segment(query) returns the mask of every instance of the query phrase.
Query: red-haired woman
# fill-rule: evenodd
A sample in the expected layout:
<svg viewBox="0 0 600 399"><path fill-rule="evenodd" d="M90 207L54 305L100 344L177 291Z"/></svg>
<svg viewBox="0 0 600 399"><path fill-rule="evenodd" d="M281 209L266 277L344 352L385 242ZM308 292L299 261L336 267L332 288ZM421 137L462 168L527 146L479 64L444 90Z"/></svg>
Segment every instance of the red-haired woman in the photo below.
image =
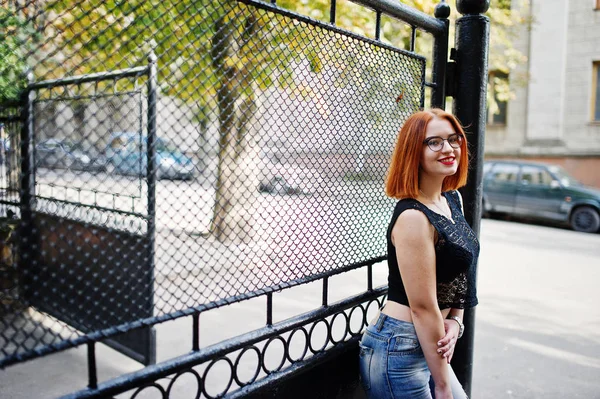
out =
<svg viewBox="0 0 600 399"><path fill-rule="evenodd" d="M468 152L465 134L455 117L438 108L415 113L405 122L399 134L387 177L386 195L398 199L387 233L389 276L388 300L377 317L366 329L361 340L360 362L361 382L369 398L403 398L412 399L431 398L433 393L436 399L467 398L450 365L456 343L463 331L462 317L464 309L477 305L474 281L474 269L479 253L479 244L475 235L463 216L462 201L457 189L465 184L468 167Z"/></svg>

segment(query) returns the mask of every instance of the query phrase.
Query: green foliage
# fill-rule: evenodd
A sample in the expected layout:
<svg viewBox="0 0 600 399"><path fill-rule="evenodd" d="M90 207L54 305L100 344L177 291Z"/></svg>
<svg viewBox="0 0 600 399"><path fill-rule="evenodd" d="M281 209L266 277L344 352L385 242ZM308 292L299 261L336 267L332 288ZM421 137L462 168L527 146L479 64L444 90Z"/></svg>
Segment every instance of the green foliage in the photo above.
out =
<svg viewBox="0 0 600 399"><path fill-rule="evenodd" d="M496 7L500 9L506 10L510 10L511 8L511 0L495 0L492 5L492 7Z"/></svg>
<svg viewBox="0 0 600 399"><path fill-rule="evenodd" d="M252 81L253 85L242 84L243 90L253 90L277 84L293 86L291 62L300 59L308 60L312 71L319 73L326 61L337 55L321 51L332 36L308 37L302 27L281 17L265 18L265 12L232 0L216 1L206 0L48 0L44 3L45 37L36 50L41 56L35 67L35 79L45 79L145 65L148 53L153 50L158 57L160 91L165 95L176 97L200 109L214 100L223 68L233 68L247 81ZM25 66L36 31L2 7L0 22L3 32L20 32L5 36L8 40L0 40L0 64L1 69L0 94L5 97L15 96L24 83L18 77ZM528 22L521 12L523 7L511 7L511 0L493 0L488 15L492 21L490 69L508 73L514 65L522 63L526 57L512 46L517 26ZM375 33L375 12L347 1L337 3L336 26L373 39ZM277 5L321 21L329 21L330 0L278 0ZM412 31L408 25L384 16L382 20L381 42L408 50ZM439 0L397 0L431 16ZM432 36L417 31L416 52L428 56L432 47ZM214 45L226 31L218 29L227 27L227 44ZM458 18L454 1L449 0L452 10L451 20ZM375 68L367 63L359 66L367 70ZM228 49L220 54L213 53L220 48ZM512 0L520 4L526 0ZM341 41L335 46L344 46Z"/></svg>
<svg viewBox="0 0 600 399"><path fill-rule="evenodd" d="M13 12L3 5L0 9L0 102L17 99L21 91L26 86L26 81L24 73L28 66L28 60L34 44L40 37L31 23L19 17Z"/></svg>

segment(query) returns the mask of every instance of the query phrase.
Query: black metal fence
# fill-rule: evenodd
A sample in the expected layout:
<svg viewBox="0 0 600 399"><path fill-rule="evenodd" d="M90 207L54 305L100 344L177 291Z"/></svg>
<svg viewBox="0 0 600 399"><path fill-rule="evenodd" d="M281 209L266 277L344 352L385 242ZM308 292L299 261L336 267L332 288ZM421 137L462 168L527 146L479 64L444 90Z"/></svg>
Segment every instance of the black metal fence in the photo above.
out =
<svg viewBox="0 0 600 399"><path fill-rule="evenodd" d="M241 397L317 362L356 339L367 321L367 314L381 305L386 287L373 288L372 267L385 259L385 231L393 202L383 196L383 180L398 128L406 117L424 105L428 87L433 105L443 106L448 31L447 10L442 1L438 20L389 1L318 2L308 17L300 2L222 1L142 1L112 2L49 0L3 5L17 18L34 23L41 36L26 57L33 68L21 101L1 104L0 123L4 120L0 208L5 226L17 226L2 244L12 252L1 267L0 367L83 344L88 346L88 388L73 395L78 397L115 395L133 389L131 397L154 389L167 398L182 377L196 381L197 397ZM202 312L258 296L266 297L266 326L213 346L203 348L197 331ZM273 292L312 281L322 281L322 308L273 324ZM188 316L192 318L191 353L156 365L155 324ZM96 343L106 343L148 366L144 370L98 384L95 354ZM327 293L330 276L365 267L365 293L331 304ZM218 363L229 375L221 393L212 391L208 380ZM415 40L429 32L435 57L429 59L415 52ZM341 18L364 18L360 35L336 24ZM265 361L272 350L282 354L274 366ZM250 363L253 371L244 379L237 368ZM386 36L395 35L407 38L392 45Z"/></svg>

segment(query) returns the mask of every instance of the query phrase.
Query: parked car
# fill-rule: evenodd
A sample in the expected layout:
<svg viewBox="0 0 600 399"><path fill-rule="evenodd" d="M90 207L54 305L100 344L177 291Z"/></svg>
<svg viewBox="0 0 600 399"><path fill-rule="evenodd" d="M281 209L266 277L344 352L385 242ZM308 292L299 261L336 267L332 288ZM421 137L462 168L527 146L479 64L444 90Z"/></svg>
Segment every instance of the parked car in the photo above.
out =
<svg viewBox="0 0 600 399"><path fill-rule="evenodd" d="M532 218L556 222L566 222L573 230L594 233L600 229L600 190L585 186L572 177L560 166L540 163L520 161L489 161L484 164L483 193L483 211L488 214L499 213Z"/></svg>
<svg viewBox="0 0 600 399"><path fill-rule="evenodd" d="M137 132L121 132L111 134L104 153L108 160L111 171L126 175L145 176L147 169L147 136L141 134ZM164 138L157 137L155 144L156 162L156 175L157 179L193 179L196 171L196 166L194 162L173 144Z"/></svg>
<svg viewBox="0 0 600 399"><path fill-rule="evenodd" d="M265 182L261 182L259 185L259 192L267 193L271 194L292 195L296 195L309 194L306 192L304 192L300 185L288 182L284 177L280 176L273 176L269 181Z"/></svg>
<svg viewBox="0 0 600 399"><path fill-rule="evenodd" d="M51 138L39 142L35 146L35 167L55 168L85 171L106 171L106 158L98 152L91 149L84 149L80 143L76 143L64 138Z"/></svg>
<svg viewBox="0 0 600 399"><path fill-rule="evenodd" d="M309 195L313 194L321 183L322 179L315 171L308 168L303 168L287 164L281 163L279 159L263 157L263 161L260 165L258 191L263 193L283 195Z"/></svg>

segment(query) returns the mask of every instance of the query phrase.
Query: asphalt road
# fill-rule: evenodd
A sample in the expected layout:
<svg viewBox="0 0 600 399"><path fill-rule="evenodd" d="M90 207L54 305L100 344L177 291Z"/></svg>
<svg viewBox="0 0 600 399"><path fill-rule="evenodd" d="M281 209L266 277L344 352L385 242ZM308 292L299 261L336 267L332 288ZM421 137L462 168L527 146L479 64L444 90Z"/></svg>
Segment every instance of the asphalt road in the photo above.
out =
<svg viewBox="0 0 600 399"><path fill-rule="evenodd" d="M564 229L493 220L483 220L481 232L482 251L479 266L478 288L480 303L476 312L475 352L472 397L478 399L519 398L588 398L600 398L600 268L600 234L583 234Z"/></svg>

